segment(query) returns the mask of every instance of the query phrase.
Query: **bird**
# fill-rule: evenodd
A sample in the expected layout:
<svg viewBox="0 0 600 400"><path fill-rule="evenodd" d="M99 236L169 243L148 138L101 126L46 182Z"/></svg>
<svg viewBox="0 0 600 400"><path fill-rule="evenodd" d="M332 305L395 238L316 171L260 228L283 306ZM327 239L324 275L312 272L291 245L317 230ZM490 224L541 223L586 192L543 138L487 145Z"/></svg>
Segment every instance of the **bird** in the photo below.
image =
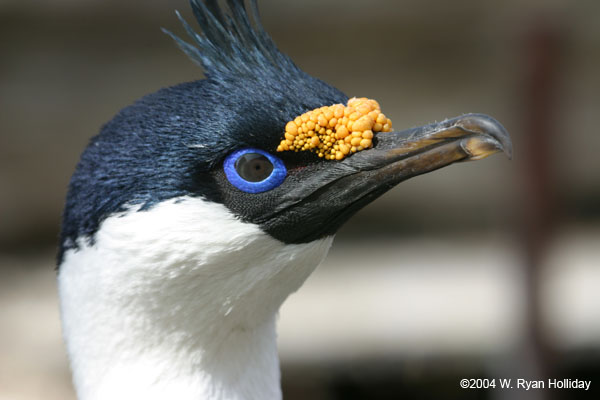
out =
<svg viewBox="0 0 600 400"><path fill-rule="evenodd" d="M509 134L497 120L482 114L467 114L418 127L396 131L376 100L348 95L303 71L277 47L260 22L257 1L229 0L222 5L216 0L190 0L191 7L200 29L199 34L177 13L190 39L184 40L169 31L165 31L188 56L204 70L204 78L159 90L124 108L92 138L82 154L69 183L63 214L57 262L57 279L62 327L75 390L80 400L109 399L146 399L269 400L282 398L276 339L276 322L279 308L289 295L297 290L325 257L339 228L356 212L404 180L457 162L481 159L498 152L513 153Z"/></svg>

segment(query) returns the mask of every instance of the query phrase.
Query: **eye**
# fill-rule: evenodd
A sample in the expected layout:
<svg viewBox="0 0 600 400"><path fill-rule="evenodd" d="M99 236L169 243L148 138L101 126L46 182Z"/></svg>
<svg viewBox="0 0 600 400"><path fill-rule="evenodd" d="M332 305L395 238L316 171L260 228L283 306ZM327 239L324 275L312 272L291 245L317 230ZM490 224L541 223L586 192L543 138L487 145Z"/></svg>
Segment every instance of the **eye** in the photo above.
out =
<svg viewBox="0 0 600 400"><path fill-rule="evenodd" d="M230 183L240 190L249 193L261 193L272 189L280 185L285 179L287 172L285 165L280 159L262 150L251 148L239 150L227 156L224 162L224 168L225 174Z"/></svg>
<svg viewBox="0 0 600 400"><path fill-rule="evenodd" d="M238 157L234 164L235 168L239 175L241 177L247 181L252 182L261 182L270 176L274 167L270 160L262 154L256 153L246 153Z"/></svg>

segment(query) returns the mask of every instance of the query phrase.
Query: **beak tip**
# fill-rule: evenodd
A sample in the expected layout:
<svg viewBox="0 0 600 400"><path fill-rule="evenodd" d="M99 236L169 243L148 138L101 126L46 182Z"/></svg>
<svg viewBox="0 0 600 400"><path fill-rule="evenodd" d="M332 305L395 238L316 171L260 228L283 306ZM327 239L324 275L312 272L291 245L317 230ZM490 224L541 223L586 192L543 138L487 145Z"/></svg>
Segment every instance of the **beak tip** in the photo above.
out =
<svg viewBox="0 0 600 400"><path fill-rule="evenodd" d="M503 151L509 160L512 160L513 153L512 142L508 133L504 127L496 119L484 114L467 114L460 118L458 125L469 131L491 137L497 144L498 149Z"/></svg>

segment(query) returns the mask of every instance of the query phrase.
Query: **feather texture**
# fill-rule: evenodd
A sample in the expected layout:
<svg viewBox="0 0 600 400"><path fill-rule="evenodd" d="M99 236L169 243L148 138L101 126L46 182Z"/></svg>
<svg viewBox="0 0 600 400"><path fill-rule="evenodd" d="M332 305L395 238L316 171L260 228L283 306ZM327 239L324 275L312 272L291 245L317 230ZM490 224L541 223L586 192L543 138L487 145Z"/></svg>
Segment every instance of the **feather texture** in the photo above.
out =
<svg viewBox="0 0 600 400"><path fill-rule="evenodd" d="M216 0L191 0L190 2L196 19L203 33L198 34L177 11L177 15L193 44L186 42L168 30L163 29L192 60L204 68L207 76L224 75L254 75L274 70L280 74L291 75L302 73L289 57L279 51L271 38L266 32L260 22L256 0L251 0L248 8L243 0L228 0L226 9L222 9Z"/></svg>

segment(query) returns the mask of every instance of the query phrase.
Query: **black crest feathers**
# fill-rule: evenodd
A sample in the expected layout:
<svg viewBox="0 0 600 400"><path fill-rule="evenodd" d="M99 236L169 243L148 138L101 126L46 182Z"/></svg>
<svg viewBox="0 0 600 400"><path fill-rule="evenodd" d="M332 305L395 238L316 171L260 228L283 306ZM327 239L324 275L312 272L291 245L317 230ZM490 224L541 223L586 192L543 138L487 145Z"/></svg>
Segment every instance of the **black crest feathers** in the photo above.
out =
<svg viewBox="0 0 600 400"><path fill-rule="evenodd" d="M261 25L256 0L250 0L248 9L244 0L226 0L227 6L222 8L217 0L189 0L197 21L203 34L196 33L177 11L177 15L191 39L193 39L193 44L186 42L169 31L163 29L192 60L203 67L208 77L216 75L254 75L277 71L285 75L295 75L299 70L289 57L279 51L271 38Z"/></svg>

